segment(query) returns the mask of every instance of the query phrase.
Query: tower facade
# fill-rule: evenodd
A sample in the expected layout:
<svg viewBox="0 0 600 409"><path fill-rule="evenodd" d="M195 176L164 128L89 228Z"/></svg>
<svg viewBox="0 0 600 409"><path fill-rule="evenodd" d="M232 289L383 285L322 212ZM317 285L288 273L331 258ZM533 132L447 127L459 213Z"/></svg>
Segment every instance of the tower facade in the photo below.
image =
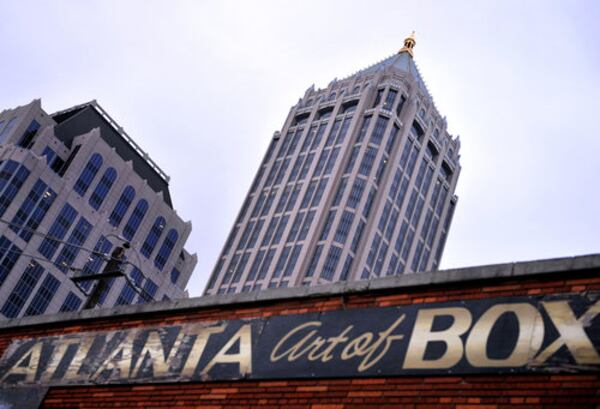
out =
<svg viewBox="0 0 600 409"><path fill-rule="evenodd" d="M76 275L90 275L102 272L115 248L129 242L124 269L127 279L122 277L110 279L108 290L99 297L103 307L187 296L185 288L196 262L196 257L183 248L191 229L191 223L182 221L172 207L167 176L149 157L95 101L49 115L42 108L39 99L29 104L0 112L0 247L0 319L82 309L93 282L87 281L78 286L70 279Z"/></svg>
<svg viewBox="0 0 600 409"><path fill-rule="evenodd" d="M460 141L448 134L446 121L437 110L413 59L414 36L410 36L398 53L345 79L332 81L325 90L310 87L296 105L292 107L281 131L275 133L206 287L205 294L243 292L275 287L308 286L347 280L355 280L433 270L439 266L457 199L454 193L460 170L459 157Z"/></svg>

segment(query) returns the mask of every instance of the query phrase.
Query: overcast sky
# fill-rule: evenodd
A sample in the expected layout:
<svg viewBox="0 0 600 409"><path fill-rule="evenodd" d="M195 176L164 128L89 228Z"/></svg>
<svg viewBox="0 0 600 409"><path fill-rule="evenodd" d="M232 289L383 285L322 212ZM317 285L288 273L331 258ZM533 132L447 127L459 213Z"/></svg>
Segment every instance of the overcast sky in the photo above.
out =
<svg viewBox="0 0 600 409"><path fill-rule="evenodd" d="M600 252L600 134L598 130L600 83L600 1L349 1L16 1L0 0L0 110L41 98L46 112L54 112L95 98L172 178L171 191L175 207L182 218L193 222L193 230L186 247L200 259L188 287L192 295L200 295L274 130L280 130L289 110L309 86L325 87L334 77L341 78L397 52L408 32L416 30L415 59L440 112L448 118L449 131L461 138L462 171L457 190L459 201L441 266L445 268L594 253Z"/></svg>

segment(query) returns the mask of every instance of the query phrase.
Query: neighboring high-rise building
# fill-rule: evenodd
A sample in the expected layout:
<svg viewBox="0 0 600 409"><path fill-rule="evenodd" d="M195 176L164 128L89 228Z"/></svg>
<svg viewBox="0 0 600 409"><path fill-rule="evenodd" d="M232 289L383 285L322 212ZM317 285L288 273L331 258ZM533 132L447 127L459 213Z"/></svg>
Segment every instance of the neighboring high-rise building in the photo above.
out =
<svg viewBox="0 0 600 409"><path fill-rule="evenodd" d="M129 278L113 278L100 300L103 306L110 306L188 296L185 288L196 262L196 257L182 248L191 230L191 223L182 221L172 207L167 176L149 157L95 101L77 106L51 115L45 114L38 99L28 105L0 112L0 317L10 318L81 309L93 282L83 282L80 289L69 279L74 275L89 275L102 272L114 249L129 241L131 249L126 251L127 263L124 270Z"/></svg>
<svg viewBox="0 0 600 409"><path fill-rule="evenodd" d="M459 159L460 142L448 134L445 120L438 112L413 60L414 36L410 36L398 53L345 79L332 81L326 89L315 90L313 85L291 110L281 132L276 132L254 180L205 290L206 294L244 292L276 287L309 286L338 281L366 279L436 269L439 264L457 200L454 192L460 170Z"/></svg>

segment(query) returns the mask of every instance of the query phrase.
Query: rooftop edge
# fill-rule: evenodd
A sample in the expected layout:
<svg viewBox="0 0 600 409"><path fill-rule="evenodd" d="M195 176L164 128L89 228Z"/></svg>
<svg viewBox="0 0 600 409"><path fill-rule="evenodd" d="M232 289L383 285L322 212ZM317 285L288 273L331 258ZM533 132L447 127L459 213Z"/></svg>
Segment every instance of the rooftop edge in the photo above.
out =
<svg viewBox="0 0 600 409"><path fill-rule="evenodd" d="M418 287L443 284L515 277L528 277L547 274L556 274L568 271L581 271L600 268L600 253L596 254L519 262L515 262L451 269L358 281L336 283L313 287L301 287L270 289L257 292L204 296L178 300L91 310L27 317L0 321L0 329L45 325L73 321L89 320L112 317L121 317L159 312L173 312L227 305L248 304L259 302L303 298L328 296L403 288Z"/></svg>

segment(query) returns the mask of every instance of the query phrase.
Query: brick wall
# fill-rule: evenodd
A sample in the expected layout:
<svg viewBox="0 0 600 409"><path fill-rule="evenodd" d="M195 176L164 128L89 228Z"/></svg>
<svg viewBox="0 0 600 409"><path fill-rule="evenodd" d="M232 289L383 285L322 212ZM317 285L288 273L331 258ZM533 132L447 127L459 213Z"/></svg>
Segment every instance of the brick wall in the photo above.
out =
<svg viewBox="0 0 600 409"><path fill-rule="evenodd" d="M43 404L43 408L143 407L209 408L232 408L241 407L333 409L367 407L481 409L504 408L600 408L600 374L557 374L409 377L352 379L245 381L115 386L52 387ZM423 303L478 299L507 296L575 293L600 290L599 268L556 274L500 278L426 286L404 287L316 296L237 304L212 305L165 312L157 311L92 319L66 321L49 325L19 326L0 330L0 353L15 338L157 325L173 325L179 323L261 317L356 308L397 306Z"/></svg>

